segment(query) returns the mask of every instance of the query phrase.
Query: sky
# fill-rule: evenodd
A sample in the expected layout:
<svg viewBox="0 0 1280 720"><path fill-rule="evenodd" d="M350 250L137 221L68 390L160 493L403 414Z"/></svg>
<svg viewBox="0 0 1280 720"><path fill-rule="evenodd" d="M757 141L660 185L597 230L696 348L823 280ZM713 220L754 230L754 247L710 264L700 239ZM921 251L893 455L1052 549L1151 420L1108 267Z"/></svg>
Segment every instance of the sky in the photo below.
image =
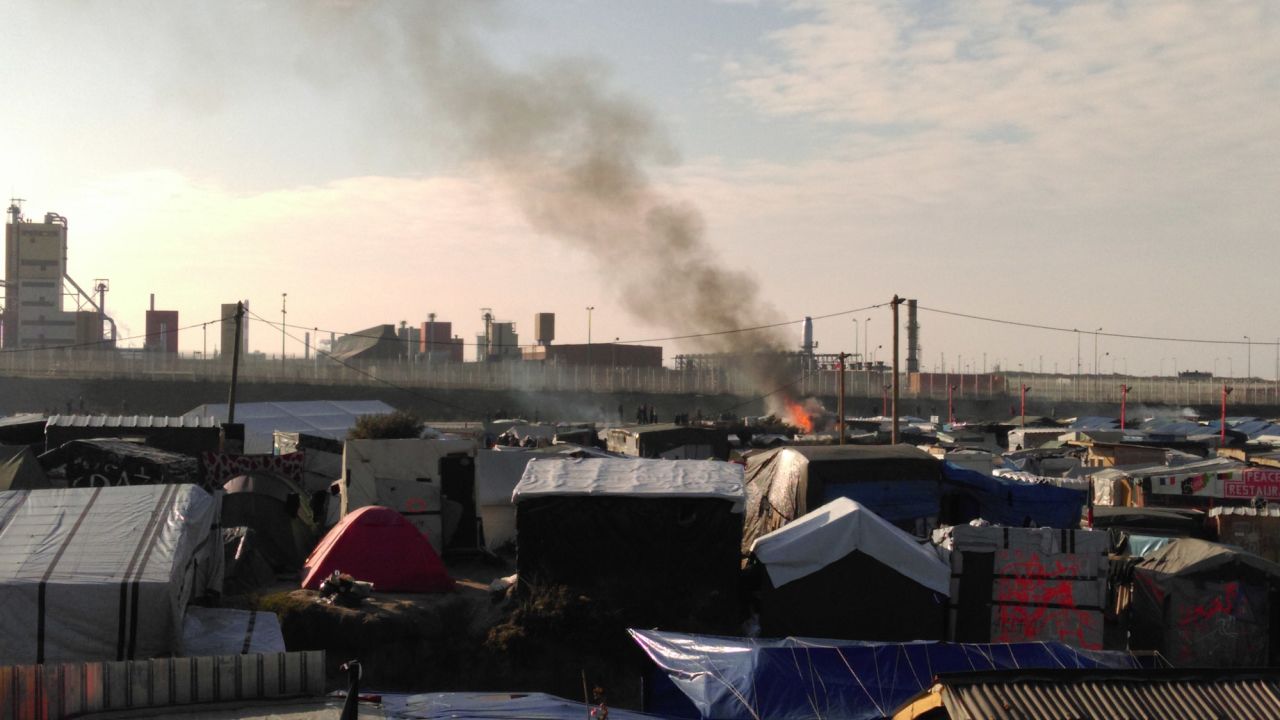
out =
<svg viewBox="0 0 1280 720"><path fill-rule="evenodd" d="M1269 1L1128 2L572 0L469 2L6 2L0 61L7 70L6 112L0 114L0 184L35 218L50 210L69 218L69 272L82 284L109 277L108 307L125 337L140 335L150 292L186 326L218 319L220 303L249 299L252 311L277 322L286 292L289 324L340 333L437 314L470 342L481 328L481 307L516 323L523 342L531 342L535 312L557 313L557 343L586 342L589 313L593 342L660 338L814 317L819 351L890 354L890 296L919 300L923 368L1072 370L1079 356L1083 368L1146 374L1192 369L1274 378L1280 362L1276 272L1280 256L1280 5ZM567 202L561 169L582 170L596 149L623 175L622 203L589 187L590 203ZM280 332L254 322L252 349L280 353ZM652 225L671 211L687 235L655 241ZM664 342L667 356L716 348L696 339ZM183 352L204 350L198 326L182 335ZM774 336L798 349L799 322ZM603 213L619 207L632 214L616 223Z"/></svg>

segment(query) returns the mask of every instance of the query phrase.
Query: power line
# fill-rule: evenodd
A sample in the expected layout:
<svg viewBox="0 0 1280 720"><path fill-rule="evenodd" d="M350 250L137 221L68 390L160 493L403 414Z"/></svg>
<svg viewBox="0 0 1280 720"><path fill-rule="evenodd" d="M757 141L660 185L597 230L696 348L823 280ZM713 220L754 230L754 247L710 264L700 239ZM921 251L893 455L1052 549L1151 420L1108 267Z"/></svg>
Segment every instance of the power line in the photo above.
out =
<svg viewBox="0 0 1280 720"><path fill-rule="evenodd" d="M352 371L389 387L421 398L430 402L475 416L482 415L472 409L433 397L414 388L403 386L380 377L321 350L317 347L315 351L318 356L322 356ZM250 310L245 309L248 314L271 327L278 329L289 327L281 323L275 323ZM282 329L282 333L299 343L304 341Z"/></svg>
<svg viewBox="0 0 1280 720"><path fill-rule="evenodd" d="M663 337L638 339L617 340L610 343L596 343L600 344L635 344L674 341L759 331L803 323L806 318L796 319L760 325ZM371 339L380 339L386 336L361 333L347 333L325 328L284 323L283 327L320 333L329 333L338 336ZM880 303L816 316L810 316L810 320L821 320L858 313L887 306L890 303ZM509 347L530 348L539 347L536 343L514 345L500 344L499 347ZM441 342L440 345L458 345L466 347L479 347L479 343L461 343ZM262 319L278 329L282 323L272 323ZM389 325L394 328L394 324Z"/></svg>
<svg viewBox="0 0 1280 720"><path fill-rule="evenodd" d="M918 305L918 309L950 316L982 321L997 324L1066 333L1093 335L1104 337L1164 342L1173 342L1218 345L1237 345L1274 346L1280 343L1275 342L1230 340L1220 340L1197 338L1185 338L1143 335L1085 330L1003 319L945 310Z"/></svg>

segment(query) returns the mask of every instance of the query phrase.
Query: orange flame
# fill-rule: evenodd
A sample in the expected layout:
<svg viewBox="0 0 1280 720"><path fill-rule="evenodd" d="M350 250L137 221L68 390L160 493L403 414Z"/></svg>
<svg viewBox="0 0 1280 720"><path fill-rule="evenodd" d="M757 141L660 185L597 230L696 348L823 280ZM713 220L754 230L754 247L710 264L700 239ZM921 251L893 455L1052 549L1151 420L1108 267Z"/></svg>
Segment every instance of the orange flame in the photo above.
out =
<svg viewBox="0 0 1280 720"><path fill-rule="evenodd" d="M812 433L814 426L813 421L807 410L801 405L789 399L785 399L785 403L791 424L807 433Z"/></svg>

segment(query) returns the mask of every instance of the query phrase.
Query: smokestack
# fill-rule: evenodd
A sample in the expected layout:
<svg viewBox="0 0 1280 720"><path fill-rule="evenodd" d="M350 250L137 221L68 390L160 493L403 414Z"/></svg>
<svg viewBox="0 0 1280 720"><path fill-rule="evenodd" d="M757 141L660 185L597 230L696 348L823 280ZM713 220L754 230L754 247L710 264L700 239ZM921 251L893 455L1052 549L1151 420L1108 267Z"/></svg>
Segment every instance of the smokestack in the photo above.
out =
<svg viewBox="0 0 1280 720"><path fill-rule="evenodd" d="M906 369L908 373L919 373L919 326L917 320L917 299L909 299L907 303L908 309L907 340L908 344L907 351L907 362Z"/></svg>
<svg viewBox="0 0 1280 720"><path fill-rule="evenodd" d="M155 310L155 294L151 292L150 297L150 310L153 311Z"/></svg>
<svg viewBox="0 0 1280 720"><path fill-rule="evenodd" d="M812 355L814 350L813 329L813 324L811 316L806 316L803 321L802 330L802 338L801 351L807 355Z"/></svg>
<svg viewBox="0 0 1280 720"><path fill-rule="evenodd" d="M311 335L310 331L304 332L304 360L309 359L310 357L310 353Z"/></svg>

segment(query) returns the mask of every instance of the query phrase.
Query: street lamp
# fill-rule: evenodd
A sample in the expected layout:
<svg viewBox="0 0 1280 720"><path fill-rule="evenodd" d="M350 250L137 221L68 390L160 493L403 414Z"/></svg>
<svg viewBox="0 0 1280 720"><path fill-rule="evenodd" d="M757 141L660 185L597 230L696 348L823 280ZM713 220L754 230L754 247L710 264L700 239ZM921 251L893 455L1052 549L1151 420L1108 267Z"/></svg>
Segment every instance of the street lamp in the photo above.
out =
<svg viewBox="0 0 1280 720"><path fill-rule="evenodd" d="M863 323L863 330L864 334L863 341L863 348L864 352L870 354L871 351L869 343L869 324L872 318L868 316L865 319Z"/></svg>
<svg viewBox="0 0 1280 720"><path fill-rule="evenodd" d="M1247 335L1243 336L1247 343L1247 365L1246 378L1252 378L1251 367L1251 338ZM1247 400L1248 390L1246 386L1246 398Z"/></svg>
<svg viewBox="0 0 1280 720"><path fill-rule="evenodd" d="M854 335L855 343L855 350L853 356L856 362L860 362L859 349L859 322L857 318L853 318L852 320L855 326L855 331Z"/></svg>
<svg viewBox="0 0 1280 720"><path fill-rule="evenodd" d="M287 293L282 293L282 309L281 307L282 319L281 327L282 339L281 366L283 372L285 366L285 354L286 332L286 321L287 311L286 309Z"/></svg>

